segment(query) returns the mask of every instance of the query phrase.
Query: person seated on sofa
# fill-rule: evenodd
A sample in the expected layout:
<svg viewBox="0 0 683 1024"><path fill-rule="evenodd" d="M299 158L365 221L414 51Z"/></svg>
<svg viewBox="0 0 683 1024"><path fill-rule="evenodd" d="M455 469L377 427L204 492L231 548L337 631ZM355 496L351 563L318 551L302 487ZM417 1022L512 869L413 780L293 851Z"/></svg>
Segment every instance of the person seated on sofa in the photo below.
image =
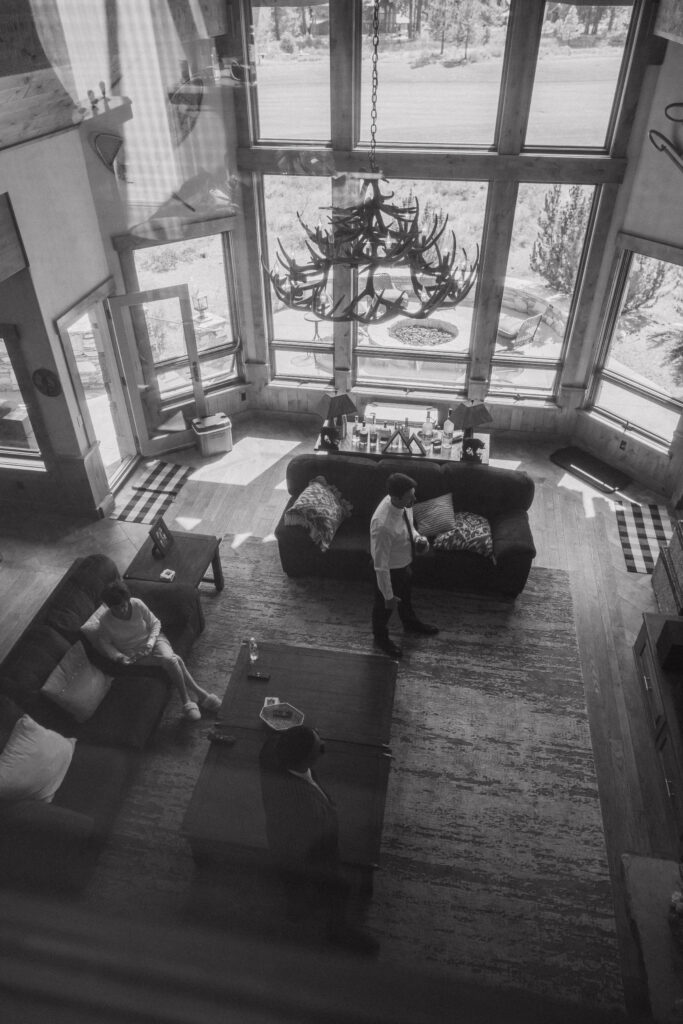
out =
<svg viewBox="0 0 683 1024"><path fill-rule="evenodd" d="M351 887L343 873L339 853L339 824L335 804L318 779L313 767L325 750L323 741L314 729L300 724L267 739L260 753L260 778L268 844L287 890L289 920L300 920L320 906L325 910L328 940L359 953L375 954L379 944L367 931L349 923Z"/></svg>
<svg viewBox="0 0 683 1024"><path fill-rule="evenodd" d="M161 630L161 622L141 600L132 596L124 581L118 580L107 585L102 592L102 600L108 607L100 618L93 638L102 653L114 661L126 665L148 665L163 669L180 694L183 705L183 715L194 722L201 718L200 708L206 711L215 712L220 708L220 699L201 688L194 680L181 657L174 652L172 646Z"/></svg>
<svg viewBox="0 0 683 1024"><path fill-rule="evenodd" d="M372 614L372 626L375 644L391 657L400 658L403 650L390 639L387 627L393 611L397 609L405 631L425 635L438 634L438 627L419 621L412 604L412 564L414 551L420 553L429 549L429 541L417 532L414 525L412 507L415 501L417 481L403 473L392 473L387 480L387 495L381 500L372 517L370 525L371 552L376 576L374 604Z"/></svg>

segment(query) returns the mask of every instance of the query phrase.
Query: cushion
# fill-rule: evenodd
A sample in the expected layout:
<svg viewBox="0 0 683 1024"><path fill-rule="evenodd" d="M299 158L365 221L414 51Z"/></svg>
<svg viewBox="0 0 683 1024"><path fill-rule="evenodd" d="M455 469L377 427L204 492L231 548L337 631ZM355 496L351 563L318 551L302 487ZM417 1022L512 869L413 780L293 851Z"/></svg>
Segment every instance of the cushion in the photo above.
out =
<svg viewBox="0 0 683 1024"><path fill-rule="evenodd" d="M106 695L111 685L112 678L90 662L81 641L74 644L50 674L41 691L46 696L72 715L79 722L83 722L90 718Z"/></svg>
<svg viewBox="0 0 683 1024"><path fill-rule="evenodd" d="M493 557L493 545L490 524L483 516L467 512L460 512L455 515L455 527L447 532L438 535L433 542L433 548L437 550L470 550L487 557Z"/></svg>
<svg viewBox="0 0 683 1024"><path fill-rule="evenodd" d="M97 637L100 619L106 613L108 609L105 604L101 604L80 627L80 631L94 647L98 648Z"/></svg>
<svg viewBox="0 0 683 1024"><path fill-rule="evenodd" d="M328 484L323 476L315 477L285 513L285 525L299 525L307 530L313 542L317 544L323 552L327 551L341 522L352 513L352 505L342 497L338 488Z"/></svg>
<svg viewBox="0 0 683 1024"><path fill-rule="evenodd" d="M54 602L46 617L46 623L64 636L72 643L76 640L80 624L90 616L97 603L74 582L68 581L59 590L55 596Z"/></svg>
<svg viewBox="0 0 683 1024"><path fill-rule="evenodd" d="M0 752L3 750L12 733L17 722L22 716L24 712L9 698L3 694L0 694Z"/></svg>
<svg viewBox="0 0 683 1024"><path fill-rule="evenodd" d="M415 525L420 534L430 538L452 531L456 524L452 495L450 492L426 501L416 503L413 507L413 513Z"/></svg>
<svg viewBox="0 0 683 1024"><path fill-rule="evenodd" d="M27 715L23 715L17 722L0 756L0 800L13 801L27 799L51 801L68 770L73 754L75 739L64 737L57 733L42 727Z"/></svg>

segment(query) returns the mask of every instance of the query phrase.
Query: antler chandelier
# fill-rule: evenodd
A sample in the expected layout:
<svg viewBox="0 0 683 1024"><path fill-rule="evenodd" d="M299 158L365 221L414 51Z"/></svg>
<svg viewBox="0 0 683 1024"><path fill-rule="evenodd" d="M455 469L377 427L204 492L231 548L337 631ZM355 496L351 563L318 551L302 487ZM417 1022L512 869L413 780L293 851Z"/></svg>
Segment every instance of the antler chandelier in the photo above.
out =
<svg viewBox="0 0 683 1024"><path fill-rule="evenodd" d="M359 202L351 207L329 207L328 226L310 229L297 212L297 218L307 237L308 261L300 262L290 256L278 239L277 268L266 271L276 295L283 304L326 321L353 321L364 324L385 322L399 315L412 319L424 319L439 307L453 307L463 300L474 285L479 264L479 248L474 259L469 261L463 249L463 263L457 264L457 247L455 233L450 231L450 248L441 249L449 217L435 215L429 229L420 228L420 207L417 198L403 205L392 204L394 193L383 194L380 187L381 176L376 166L376 138L379 28L379 0L375 0L373 15L372 93L370 162L371 173L362 178ZM346 267L365 277L365 284L350 298L344 294L335 301L333 297L333 269L338 266ZM401 266L409 270L412 293L385 288L389 268Z"/></svg>

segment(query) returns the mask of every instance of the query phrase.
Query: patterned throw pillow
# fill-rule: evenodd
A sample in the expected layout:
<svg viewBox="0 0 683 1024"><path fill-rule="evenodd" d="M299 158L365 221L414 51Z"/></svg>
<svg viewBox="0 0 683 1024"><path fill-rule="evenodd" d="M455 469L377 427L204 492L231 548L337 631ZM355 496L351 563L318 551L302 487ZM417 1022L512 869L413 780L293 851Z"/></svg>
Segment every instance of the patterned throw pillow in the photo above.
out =
<svg viewBox="0 0 683 1024"><path fill-rule="evenodd" d="M486 518L477 514L466 512L460 512L455 515L455 527L449 531L441 534L434 539L433 548L439 550L471 550L486 557L493 557L493 548L490 524Z"/></svg>
<svg viewBox="0 0 683 1024"><path fill-rule="evenodd" d="M416 528L420 534L430 538L446 533L455 529L456 523L451 492L436 498L417 503L413 507L413 515Z"/></svg>
<svg viewBox="0 0 683 1024"><path fill-rule="evenodd" d="M342 521L352 514L352 504L342 497L338 488L329 484L323 476L314 478L286 512L284 517L285 525L299 525L306 529L313 540L323 552L327 551Z"/></svg>

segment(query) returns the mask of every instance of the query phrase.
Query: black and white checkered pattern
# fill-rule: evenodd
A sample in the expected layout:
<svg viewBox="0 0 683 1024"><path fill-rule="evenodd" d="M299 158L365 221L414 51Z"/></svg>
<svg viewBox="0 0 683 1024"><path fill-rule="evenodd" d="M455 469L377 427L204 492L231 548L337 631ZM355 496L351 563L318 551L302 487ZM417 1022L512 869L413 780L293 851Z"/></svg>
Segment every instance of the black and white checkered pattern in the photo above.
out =
<svg viewBox="0 0 683 1024"><path fill-rule="evenodd" d="M159 515L163 515L174 500L190 473L192 468L158 461L147 468L145 476L127 490L122 499L125 503L122 509L114 512L111 518L123 521L141 523L152 523Z"/></svg>
<svg viewBox="0 0 683 1024"><path fill-rule="evenodd" d="M673 532L667 509L657 505L641 506L633 503L615 502L614 505L627 571L653 574L660 547L666 547Z"/></svg>

